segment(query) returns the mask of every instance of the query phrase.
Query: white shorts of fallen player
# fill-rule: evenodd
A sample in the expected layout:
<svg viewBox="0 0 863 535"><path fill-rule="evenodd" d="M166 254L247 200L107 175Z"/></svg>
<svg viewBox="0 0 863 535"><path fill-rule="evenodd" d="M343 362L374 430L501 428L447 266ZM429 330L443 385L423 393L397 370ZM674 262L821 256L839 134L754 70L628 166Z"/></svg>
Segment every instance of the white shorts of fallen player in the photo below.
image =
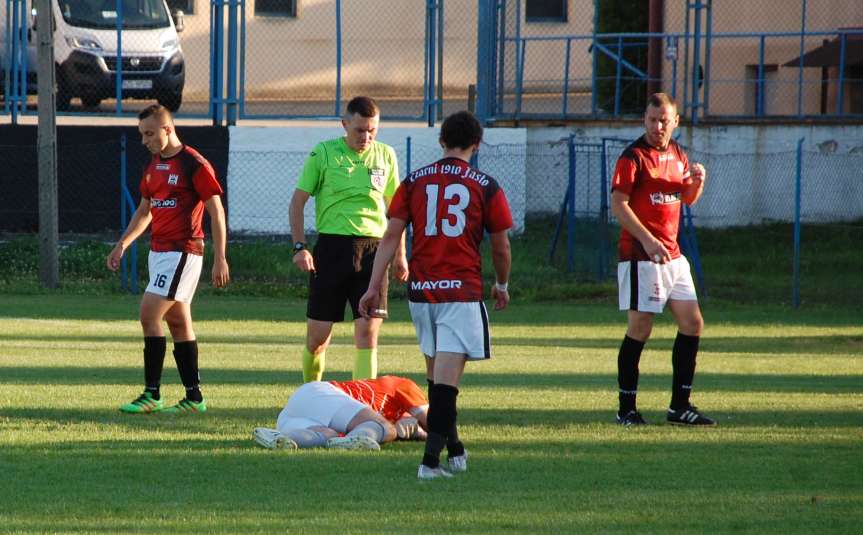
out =
<svg viewBox="0 0 863 535"><path fill-rule="evenodd" d="M636 310L642 312L661 313L668 300L697 301L697 296L690 270L690 265L683 255L669 262L663 264L647 261L631 261L619 262L618 267L619 304L620 310Z"/></svg>
<svg viewBox="0 0 863 535"><path fill-rule="evenodd" d="M286 405L280 413L277 420L277 428L280 433L285 434L294 429L305 429L318 426L327 427L341 433L345 433L350 422L358 412L368 406L352 398L343 391L328 382L316 381L303 384L291 395Z"/></svg>
<svg viewBox="0 0 863 535"><path fill-rule="evenodd" d="M409 307L421 350L424 355L431 357L440 352L464 354L468 360L490 359L490 335L487 310L483 302L473 302L428 303L420 302L410 302Z"/></svg>
<svg viewBox="0 0 863 535"><path fill-rule="evenodd" d="M201 274L203 258L202 256L183 252L156 252L150 251L148 259L150 281L145 291L161 296L169 300L191 303Z"/></svg>

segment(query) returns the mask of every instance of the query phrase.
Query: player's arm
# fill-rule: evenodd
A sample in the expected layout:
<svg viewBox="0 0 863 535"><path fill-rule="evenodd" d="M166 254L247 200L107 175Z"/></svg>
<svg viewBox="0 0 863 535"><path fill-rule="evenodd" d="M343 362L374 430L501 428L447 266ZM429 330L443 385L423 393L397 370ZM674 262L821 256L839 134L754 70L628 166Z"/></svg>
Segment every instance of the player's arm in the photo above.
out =
<svg viewBox="0 0 863 535"><path fill-rule="evenodd" d="M292 244L300 243L306 243L304 228L304 208L310 197L310 193L298 188L294 192L289 207L289 220L292 238ZM293 255L293 263L302 271L306 272L315 271L315 268L312 254L308 249L304 248Z"/></svg>
<svg viewBox="0 0 863 535"><path fill-rule="evenodd" d="M211 223L212 238L214 250L214 260L212 272L212 281L214 286L218 288L226 286L230 279L228 263L226 257L226 249L227 235L224 209L219 195L214 195L205 201L205 207L210 217Z"/></svg>
<svg viewBox="0 0 863 535"><path fill-rule="evenodd" d="M394 255L392 266L393 269L392 274L393 278L402 282L407 282L409 274L408 263L406 256L406 231L403 231L396 249ZM393 197L385 197L386 206L389 207Z"/></svg>
<svg viewBox="0 0 863 535"><path fill-rule="evenodd" d="M364 318L370 319L372 310L378 308L381 288L387 265L391 262L405 231L407 224L405 220L397 218L391 218L376 253L372 273L367 291L362 297L359 303L359 311Z"/></svg>
<svg viewBox="0 0 863 535"><path fill-rule="evenodd" d="M706 170L703 165L699 163L694 163L690 170L690 177L684 183L684 188L682 192L682 201L686 204L691 206L699 200L703 192L704 185L706 178Z"/></svg>
<svg viewBox="0 0 863 535"><path fill-rule="evenodd" d="M489 234L491 247L492 261L496 278L496 283L492 288L491 297L495 299L494 310L500 310L505 309L510 299L508 288L508 284L511 267L511 249L508 237L508 229Z"/></svg>
<svg viewBox="0 0 863 535"><path fill-rule="evenodd" d="M670 254L660 241L654 237L640 221L629 205L630 195L618 190L613 190L611 197L611 210L621 226L636 238L642 245L647 255L656 262L662 262L671 261Z"/></svg>
<svg viewBox="0 0 863 535"><path fill-rule="evenodd" d="M146 229L152 220L150 209L150 199L142 197L138 207L133 215L125 232L109 254L107 258L107 266L111 271L115 271L119 268L120 262L125 251Z"/></svg>

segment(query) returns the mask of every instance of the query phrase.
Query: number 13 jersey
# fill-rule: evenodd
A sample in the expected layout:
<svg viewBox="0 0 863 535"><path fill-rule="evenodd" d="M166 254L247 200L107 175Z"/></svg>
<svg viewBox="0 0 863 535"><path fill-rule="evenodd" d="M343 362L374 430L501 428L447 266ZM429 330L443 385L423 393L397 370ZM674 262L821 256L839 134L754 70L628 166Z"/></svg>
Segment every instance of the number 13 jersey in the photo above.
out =
<svg viewBox="0 0 863 535"><path fill-rule="evenodd" d="M506 197L496 180L457 158L445 158L411 172L398 188L388 210L388 217L405 220L412 225L411 255L409 265L408 295L411 302L470 302L481 301L483 297L480 246L484 232L495 233L512 228L512 218Z"/></svg>

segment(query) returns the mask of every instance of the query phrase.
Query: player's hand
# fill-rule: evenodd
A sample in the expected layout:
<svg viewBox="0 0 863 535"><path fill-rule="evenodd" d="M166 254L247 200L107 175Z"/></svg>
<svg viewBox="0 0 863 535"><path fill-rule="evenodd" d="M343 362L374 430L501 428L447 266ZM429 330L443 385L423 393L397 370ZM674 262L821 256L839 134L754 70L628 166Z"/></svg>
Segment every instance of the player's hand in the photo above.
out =
<svg viewBox="0 0 863 535"><path fill-rule="evenodd" d="M310 272L315 271L314 260L312 254L308 250L304 249L299 251L295 254L293 258L293 262L301 271L306 272Z"/></svg>
<svg viewBox="0 0 863 535"><path fill-rule="evenodd" d="M701 186L706 180L706 168L700 163L694 163L690 168L689 174L684 175L684 184L689 185L693 185L697 187Z"/></svg>
<svg viewBox="0 0 863 535"><path fill-rule="evenodd" d="M121 243L118 242L114 247L107 257L106 264L109 270L116 272L120 266L120 262L125 251L125 250Z"/></svg>
<svg viewBox="0 0 863 535"><path fill-rule="evenodd" d="M495 301L494 310L502 310L506 308L510 300L510 298L508 290L502 290L498 289L497 285L492 285L491 296Z"/></svg>
<svg viewBox="0 0 863 535"><path fill-rule="evenodd" d="M220 259L214 259L214 263L212 271L212 282L215 287L220 288L225 287L228 283L230 279L229 271L229 267L226 259L222 258Z"/></svg>
<svg viewBox="0 0 863 535"><path fill-rule="evenodd" d="M672 260L669 252L659 240L653 239L649 244L643 244L645 252L653 263L663 264Z"/></svg>
<svg viewBox="0 0 863 535"><path fill-rule="evenodd" d="M392 277L401 282L407 282L409 275L408 263L406 257L406 256L397 254L392 263Z"/></svg>
<svg viewBox="0 0 863 535"><path fill-rule="evenodd" d="M380 295L380 291L373 291L370 287L361 298L358 304L358 309L360 314L364 319L368 320L374 317L371 312L379 307Z"/></svg>
<svg viewBox="0 0 863 535"><path fill-rule="evenodd" d="M416 418L408 416L404 416L395 423L396 434L398 439L405 440L410 440L419 428L418 420Z"/></svg>

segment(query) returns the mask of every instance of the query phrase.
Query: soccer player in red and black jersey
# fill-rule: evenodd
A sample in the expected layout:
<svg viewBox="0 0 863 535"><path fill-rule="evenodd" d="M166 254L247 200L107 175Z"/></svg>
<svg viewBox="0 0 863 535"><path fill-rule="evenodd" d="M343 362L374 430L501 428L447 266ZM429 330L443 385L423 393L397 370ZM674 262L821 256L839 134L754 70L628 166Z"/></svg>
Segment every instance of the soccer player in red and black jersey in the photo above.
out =
<svg viewBox="0 0 863 535"><path fill-rule="evenodd" d="M465 471L467 456L456 429L458 385L467 360L490 359L490 337L487 312L483 302L483 287L479 247L485 231L489 233L496 283L491 290L495 310L505 309L509 301L508 284L511 261L510 248L507 231L513 223L506 195L494 179L468 163L482 141L482 127L473 115L467 112L459 112L448 117L441 126L440 142L444 152L443 158L409 174L399 187L390 205L388 227L376 255L369 288L360 301L360 312L369 318L378 304L380 289L388 263L392 258L404 230L409 223L413 225L413 232L408 285L411 314L416 330L420 348L426 359L429 390L428 436L423 460L418 472L419 479L450 477L452 471ZM440 454L445 445L448 451L449 472L440 467Z"/></svg>
<svg viewBox="0 0 863 535"><path fill-rule="evenodd" d="M622 228L619 244L618 280L620 310L628 310L628 327L618 355L619 408L616 420L623 426L646 424L636 405L640 355L652 329L654 314L662 312L666 303L678 325L678 332L672 351L673 378L672 397L667 416L668 423L698 426L715 425L715 421L700 413L689 401L703 321L688 262L681 253L677 239L682 202L691 206L701 197L707 173L701 164L690 165L686 154L671 137L679 122L676 103L665 93L656 93L649 97L644 119L646 133L626 149L618 160L612 182L611 209Z"/></svg>
<svg viewBox="0 0 863 535"><path fill-rule="evenodd" d="M229 282L229 269L226 257L226 229L225 216L220 197L223 191L209 162L196 151L180 142L170 112L161 105L153 105L139 113L139 129L143 143L153 156L144 171L140 185L141 201L126 230L107 258L107 267L116 272L125 250L151 225L151 250L149 256L150 281L141 300L140 315L144 336L145 391L137 398L119 409L125 413L174 412L205 412L206 404L199 388L198 349L191 316L191 303L201 272L204 247L202 218L204 209L210 214L214 251L212 281L215 287L223 287ZM174 357L187 394L174 406L165 407L160 394L160 383L166 349L166 339L161 324L165 319L174 343Z"/></svg>

